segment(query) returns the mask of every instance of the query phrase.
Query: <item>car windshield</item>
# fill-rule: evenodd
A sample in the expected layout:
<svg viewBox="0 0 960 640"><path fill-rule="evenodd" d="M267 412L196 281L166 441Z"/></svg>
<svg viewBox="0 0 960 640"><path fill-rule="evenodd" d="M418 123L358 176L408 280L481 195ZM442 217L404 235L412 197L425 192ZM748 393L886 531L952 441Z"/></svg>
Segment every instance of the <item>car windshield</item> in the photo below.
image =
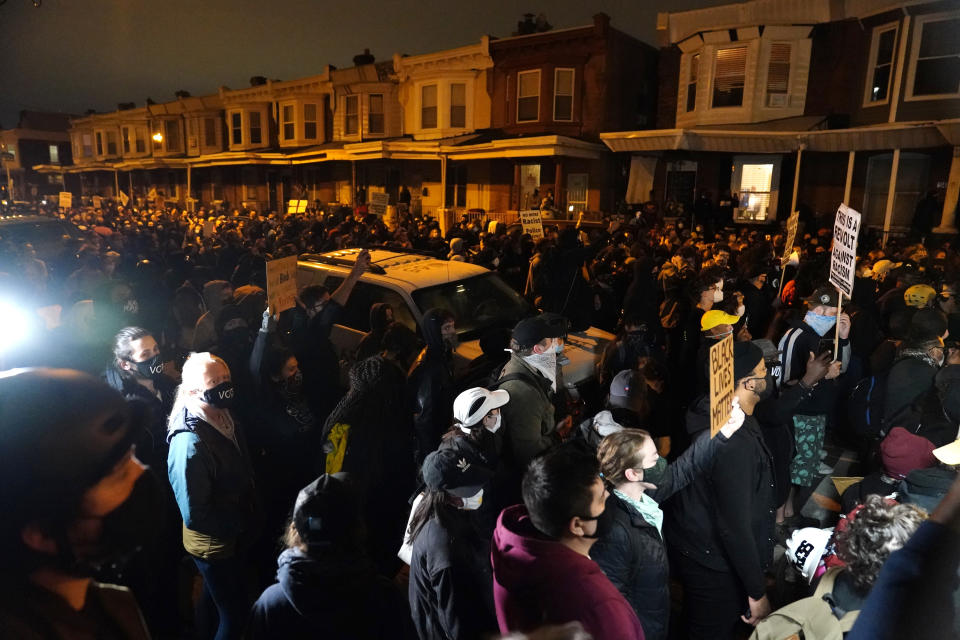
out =
<svg viewBox="0 0 960 640"><path fill-rule="evenodd" d="M0 238L11 240L17 242L45 243L57 241L64 235L71 236L76 235L76 231L67 224L57 220L50 221L18 222L0 226Z"/></svg>
<svg viewBox="0 0 960 640"><path fill-rule="evenodd" d="M412 295L414 301L422 313L432 308L439 307L451 311L455 316L458 335L461 340L470 340L479 338L481 333L487 329L495 327L512 328L520 319L533 313L533 308L495 274L489 273L461 280L414 291Z"/></svg>

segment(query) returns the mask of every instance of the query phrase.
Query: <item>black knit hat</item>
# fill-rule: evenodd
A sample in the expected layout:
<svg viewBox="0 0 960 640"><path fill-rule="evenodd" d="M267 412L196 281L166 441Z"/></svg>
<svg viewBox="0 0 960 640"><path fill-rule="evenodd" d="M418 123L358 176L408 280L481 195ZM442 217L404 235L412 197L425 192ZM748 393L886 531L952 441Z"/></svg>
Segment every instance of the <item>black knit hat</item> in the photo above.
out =
<svg viewBox="0 0 960 640"><path fill-rule="evenodd" d="M309 547L321 547L340 542L354 531L359 517L359 502L350 480L349 474L343 473L322 475L299 492L293 509L293 524L301 540Z"/></svg>
<svg viewBox="0 0 960 640"><path fill-rule="evenodd" d="M734 342L734 381L739 380L750 375L756 367L763 359L763 350L758 346L752 342Z"/></svg>

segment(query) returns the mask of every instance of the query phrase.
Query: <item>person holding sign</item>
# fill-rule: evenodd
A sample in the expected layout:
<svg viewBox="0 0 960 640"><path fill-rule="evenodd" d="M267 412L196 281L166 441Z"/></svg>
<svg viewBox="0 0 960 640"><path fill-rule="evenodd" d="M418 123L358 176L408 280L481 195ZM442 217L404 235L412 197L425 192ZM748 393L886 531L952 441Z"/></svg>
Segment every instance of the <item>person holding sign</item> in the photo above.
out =
<svg viewBox="0 0 960 640"><path fill-rule="evenodd" d="M666 513L665 532L673 563L684 586L684 619L689 639L732 639L738 620L753 625L770 613L771 608L765 593L764 570L772 563L775 496L772 457L764 442L754 411L767 389L767 369L761 348L751 342L737 342L733 346L734 394L732 420L743 422L703 474L671 499ZM697 437L709 438L709 428L703 428ZM707 417L704 426L710 425Z"/></svg>
<svg viewBox="0 0 960 640"><path fill-rule="evenodd" d="M845 312L837 316L839 299L836 289L827 284L818 288L806 301L808 310L802 321L796 322L784 335L779 343L783 364L779 381L781 389L786 384L796 384L804 377L811 354L815 356L828 352L833 355L835 346L834 335L839 336L839 359L833 361L824 381L817 385L808 398L797 407L793 417L793 423L797 453L791 465L791 481L794 486L809 487L820 481L821 476L833 470L820 463L820 451L823 445L828 416L836 403L840 389L836 380L846 369L851 357L851 348L849 340L850 318ZM783 510L784 521L788 522L794 519L793 500L794 490L792 489Z"/></svg>

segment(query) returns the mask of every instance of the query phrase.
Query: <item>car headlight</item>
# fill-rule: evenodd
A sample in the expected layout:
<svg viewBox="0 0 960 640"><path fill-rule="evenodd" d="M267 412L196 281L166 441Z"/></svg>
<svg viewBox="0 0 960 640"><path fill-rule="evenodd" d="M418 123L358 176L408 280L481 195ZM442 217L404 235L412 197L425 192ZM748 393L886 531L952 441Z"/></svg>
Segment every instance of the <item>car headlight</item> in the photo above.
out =
<svg viewBox="0 0 960 640"><path fill-rule="evenodd" d="M20 307L4 300L0 300L0 353L5 352L26 340L30 332L31 327L29 315Z"/></svg>

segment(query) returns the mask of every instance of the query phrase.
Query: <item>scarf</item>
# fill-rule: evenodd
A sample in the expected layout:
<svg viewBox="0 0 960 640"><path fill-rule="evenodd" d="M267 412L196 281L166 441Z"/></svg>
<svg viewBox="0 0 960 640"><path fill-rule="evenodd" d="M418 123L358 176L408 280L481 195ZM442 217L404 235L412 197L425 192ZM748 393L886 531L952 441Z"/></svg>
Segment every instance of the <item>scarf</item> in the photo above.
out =
<svg viewBox="0 0 960 640"><path fill-rule="evenodd" d="M643 493L642 499L638 501L617 489L614 489L614 494L635 509L644 519L649 524L657 529L658 533L662 534L663 513L658 504L654 499Z"/></svg>

